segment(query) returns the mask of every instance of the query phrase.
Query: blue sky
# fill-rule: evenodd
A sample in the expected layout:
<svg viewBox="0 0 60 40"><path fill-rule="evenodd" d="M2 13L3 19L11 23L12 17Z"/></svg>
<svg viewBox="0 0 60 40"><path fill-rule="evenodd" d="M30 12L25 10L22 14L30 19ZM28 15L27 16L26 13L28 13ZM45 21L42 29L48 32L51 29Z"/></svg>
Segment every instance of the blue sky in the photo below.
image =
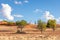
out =
<svg viewBox="0 0 60 40"><path fill-rule="evenodd" d="M60 24L60 0L0 0L0 20L8 20L15 21L24 19L25 20L29 22L34 22L39 19L43 19L41 20L45 21L49 19L56 19L58 23L59 22ZM6 10L6 11L5 12L5 10Z"/></svg>

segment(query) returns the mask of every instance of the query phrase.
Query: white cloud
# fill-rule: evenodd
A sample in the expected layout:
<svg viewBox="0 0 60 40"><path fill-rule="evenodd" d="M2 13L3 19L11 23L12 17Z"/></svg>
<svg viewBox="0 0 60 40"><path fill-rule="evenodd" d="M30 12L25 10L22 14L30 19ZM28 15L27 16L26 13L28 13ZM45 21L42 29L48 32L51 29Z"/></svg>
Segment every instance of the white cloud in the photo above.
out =
<svg viewBox="0 0 60 40"><path fill-rule="evenodd" d="M27 0L19 1L15 0L14 3L17 4L22 4L30 2Z"/></svg>
<svg viewBox="0 0 60 40"><path fill-rule="evenodd" d="M28 3L29 1L28 0L24 0L24 3Z"/></svg>
<svg viewBox="0 0 60 40"><path fill-rule="evenodd" d="M51 19L55 19L53 15L48 11L45 11L44 16L46 19L47 20Z"/></svg>
<svg viewBox="0 0 60 40"><path fill-rule="evenodd" d="M3 19L0 19L1 22Z"/></svg>
<svg viewBox="0 0 60 40"><path fill-rule="evenodd" d="M55 19L57 23L60 23L60 17L56 18L48 11L45 11L44 16L43 14L43 18L44 18L48 21L49 19L53 19L51 20Z"/></svg>
<svg viewBox="0 0 60 40"><path fill-rule="evenodd" d="M3 16L9 20L14 20L14 18L11 14L12 9L11 6L10 6L7 4L2 3L1 5L2 7L2 12Z"/></svg>
<svg viewBox="0 0 60 40"><path fill-rule="evenodd" d="M35 9L34 12L37 13L41 12L43 11L39 9Z"/></svg>
<svg viewBox="0 0 60 40"><path fill-rule="evenodd" d="M60 23L60 17L56 19L57 23Z"/></svg>
<svg viewBox="0 0 60 40"><path fill-rule="evenodd" d="M15 14L14 17L18 17L19 18L23 17L23 15L19 15Z"/></svg>
<svg viewBox="0 0 60 40"><path fill-rule="evenodd" d="M22 2L20 1L16 1L13 3L18 4L22 4Z"/></svg>

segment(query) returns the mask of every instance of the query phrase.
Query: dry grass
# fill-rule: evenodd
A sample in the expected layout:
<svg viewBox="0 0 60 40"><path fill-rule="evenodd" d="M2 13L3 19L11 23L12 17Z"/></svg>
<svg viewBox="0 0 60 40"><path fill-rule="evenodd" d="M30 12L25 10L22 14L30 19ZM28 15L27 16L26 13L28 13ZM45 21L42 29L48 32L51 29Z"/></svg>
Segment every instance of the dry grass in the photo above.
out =
<svg viewBox="0 0 60 40"><path fill-rule="evenodd" d="M60 28L57 28L55 32L52 31L52 29L46 29L46 31L44 31L41 35L41 32L37 29L31 26L31 27L27 25L28 26L24 27L23 31L27 33L25 34L18 34L16 33L17 29L16 27L18 26L0 26L0 30L1 32L0 33L0 40L60 40ZM9 30L5 32L3 32L1 31L2 30Z"/></svg>

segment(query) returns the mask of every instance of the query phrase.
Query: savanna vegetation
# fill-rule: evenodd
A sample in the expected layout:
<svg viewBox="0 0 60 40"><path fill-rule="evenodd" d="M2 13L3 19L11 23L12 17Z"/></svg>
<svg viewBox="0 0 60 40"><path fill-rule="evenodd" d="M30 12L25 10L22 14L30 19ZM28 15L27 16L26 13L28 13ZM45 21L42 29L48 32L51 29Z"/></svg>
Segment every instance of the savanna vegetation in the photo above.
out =
<svg viewBox="0 0 60 40"><path fill-rule="evenodd" d="M16 25L18 26L17 29L18 29L17 32L23 32L22 31L25 25L27 25L27 21L23 20L19 21L16 21ZM20 31L19 30L20 27Z"/></svg>
<svg viewBox="0 0 60 40"><path fill-rule="evenodd" d="M45 24L42 20L38 20L37 24L37 28L41 31L41 33L46 30L46 22Z"/></svg>
<svg viewBox="0 0 60 40"><path fill-rule="evenodd" d="M56 29L56 20L51 20L50 18L47 22L47 23L41 20L37 20L37 22L35 22L35 24L38 30L40 30L42 34L47 28L51 28L54 32ZM17 26L17 33L19 33L23 32L23 28L28 24L26 20L22 20L14 22L12 21L3 20L3 22L7 22L7 24L5 25L12 26L14 25Z"/></svg>

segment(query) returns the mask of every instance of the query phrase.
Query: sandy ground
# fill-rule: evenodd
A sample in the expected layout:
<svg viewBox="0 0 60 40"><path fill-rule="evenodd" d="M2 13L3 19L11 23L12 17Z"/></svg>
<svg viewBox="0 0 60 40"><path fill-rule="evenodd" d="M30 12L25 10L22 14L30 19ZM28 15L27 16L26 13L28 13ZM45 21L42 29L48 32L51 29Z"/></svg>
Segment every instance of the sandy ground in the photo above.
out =
<svg viewBox="0 0 60 40"><path fill-rule="evenodd" d="M60 40L60 35L55 35L51 36L53 35L49 35L37 34L0 34L0 40Z"/></svg>
<svg viewBox="0 0 60 40"><path fill-rule="evenodd" d="M2 29L7 30L9 31L5 32L0 31L0 40L60 40L60 28L57 28L54 33L52 29L46 29L46 31L44 31L41 35L41 33L38 29L32 28L25 28L22 30L26 33L24 34L25 33L21 34L17 34L16 32L17 30L16 26L12 27L13 26L7 27L9 26L4 27L6 26L0 26L0 30L4 30ZM8 33L9 32L11 33Z"/></svg>

